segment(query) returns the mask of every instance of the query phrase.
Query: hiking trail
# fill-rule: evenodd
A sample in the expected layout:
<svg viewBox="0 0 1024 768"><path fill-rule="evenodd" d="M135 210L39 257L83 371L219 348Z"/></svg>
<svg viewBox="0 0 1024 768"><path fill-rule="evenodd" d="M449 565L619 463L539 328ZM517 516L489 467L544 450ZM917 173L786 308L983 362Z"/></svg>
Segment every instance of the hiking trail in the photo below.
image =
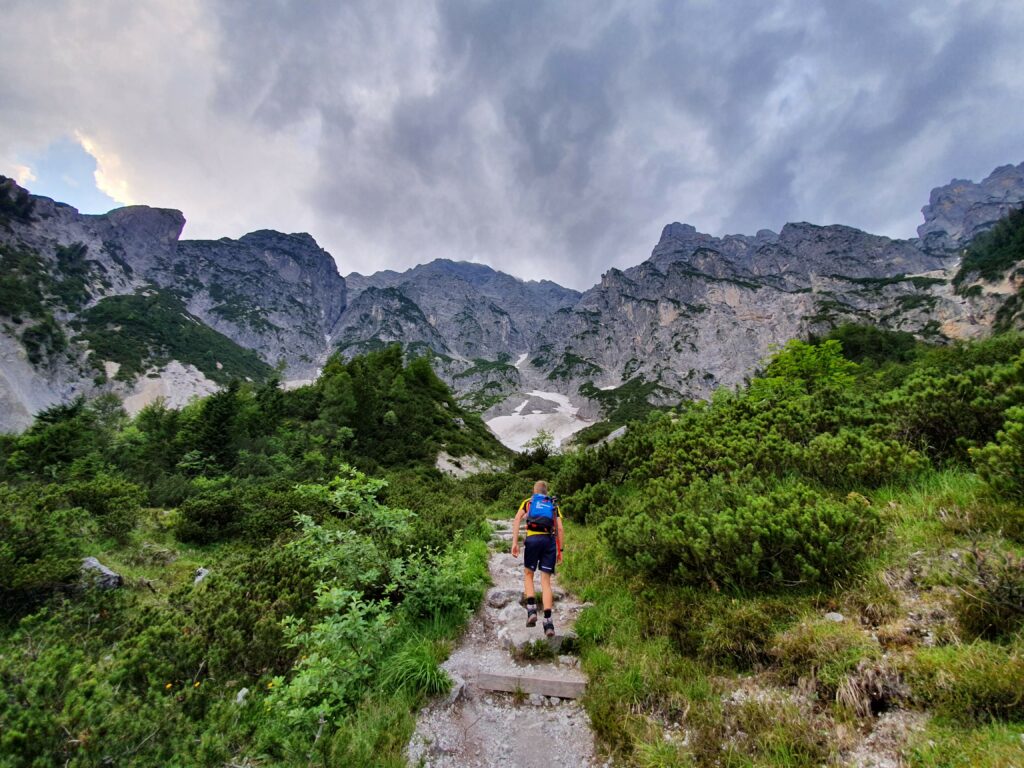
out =
<svg viewBox="0 0 1024 768"><path fill-rule="evenodd" d="M493 549L488 562L492 585L448 660L441 665L455 682L447 698L439 697L422 709L408 747L409 765L427 768L547 768L556 765L596 768L606 764L595 757L595 742L588 715L578 700L587 683L576 656L564 653L575 644L573 625L584 605L557 586L557 575L553 583L555 638L545 639L540 620L534 628L525 627L526 611L522 604L523 560ZM511 520L491 520L494 542L511 543Z"/></svg>

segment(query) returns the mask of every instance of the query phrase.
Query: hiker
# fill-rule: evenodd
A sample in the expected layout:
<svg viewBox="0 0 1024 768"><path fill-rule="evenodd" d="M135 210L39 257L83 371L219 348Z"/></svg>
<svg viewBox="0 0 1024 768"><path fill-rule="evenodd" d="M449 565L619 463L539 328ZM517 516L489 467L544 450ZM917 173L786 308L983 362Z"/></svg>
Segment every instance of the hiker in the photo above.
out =
<svg viewBox="0 0 1024 768"><path fill-rule="evenodd" d="M554 637L554 625L551 617L553 600L551 580L556 564L561 562L564 543L564 533L561 514L556 498L549 496L547 482L540 480L534 484L533 495L521 503L514 520L511 555L517 558L519 553L519 534L520 524L525 516L527 529L524 547L524 590L526 601L528 628L537 624L537 611L534 582L535 571L540 567L544 616L543 629L547 638Z"/></svg>

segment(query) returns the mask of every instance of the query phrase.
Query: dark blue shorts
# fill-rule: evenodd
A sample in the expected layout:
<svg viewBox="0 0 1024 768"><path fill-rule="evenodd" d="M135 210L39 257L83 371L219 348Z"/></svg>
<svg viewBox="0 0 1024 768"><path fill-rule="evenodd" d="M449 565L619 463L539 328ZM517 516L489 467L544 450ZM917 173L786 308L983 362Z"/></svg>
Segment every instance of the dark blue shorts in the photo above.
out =
<svg viewBox="0 0 1024 768"><path fill-rule="evenodd" d="M524 549L524 567L535 572L539 565L540 571L553 574L555 570L557 552L556 537L552 535L535 535L526 537Z"/></svg>

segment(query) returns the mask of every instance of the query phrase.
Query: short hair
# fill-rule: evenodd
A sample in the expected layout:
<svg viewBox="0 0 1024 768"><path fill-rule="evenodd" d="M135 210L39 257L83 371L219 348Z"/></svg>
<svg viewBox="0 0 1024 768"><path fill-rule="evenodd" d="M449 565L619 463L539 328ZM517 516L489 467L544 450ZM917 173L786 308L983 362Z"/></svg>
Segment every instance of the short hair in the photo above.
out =
<svg viewBox="0 0 1024 768"><path fill-rule="evenodd" d="M545 494L545 496L548 492L548 486L545 480L539 480L535 482L533 489L534 493Z"/></svg>

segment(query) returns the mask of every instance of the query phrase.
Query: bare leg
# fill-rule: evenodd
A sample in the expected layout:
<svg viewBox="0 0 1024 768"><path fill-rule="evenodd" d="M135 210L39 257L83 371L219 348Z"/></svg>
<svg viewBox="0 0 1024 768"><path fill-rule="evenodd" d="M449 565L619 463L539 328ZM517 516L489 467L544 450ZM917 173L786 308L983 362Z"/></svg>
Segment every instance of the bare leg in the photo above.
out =
<svg viewBox="0 0 1024 768"><path fill-rule="evenodd" d="M531 598L535 596L534 573L531 569L524 569L524 594L526 598ZM544 575L542 573L542 581Z"/></svg>
<svg viewBox="0 0 1024 768"><path fill-rule="evenodd" d="M543 606L544 610L548 610L552 609L553 603L553 596L551 582L551 573L541 571L542 597ZM533 580L530 578L531 586Z"/></svg>

